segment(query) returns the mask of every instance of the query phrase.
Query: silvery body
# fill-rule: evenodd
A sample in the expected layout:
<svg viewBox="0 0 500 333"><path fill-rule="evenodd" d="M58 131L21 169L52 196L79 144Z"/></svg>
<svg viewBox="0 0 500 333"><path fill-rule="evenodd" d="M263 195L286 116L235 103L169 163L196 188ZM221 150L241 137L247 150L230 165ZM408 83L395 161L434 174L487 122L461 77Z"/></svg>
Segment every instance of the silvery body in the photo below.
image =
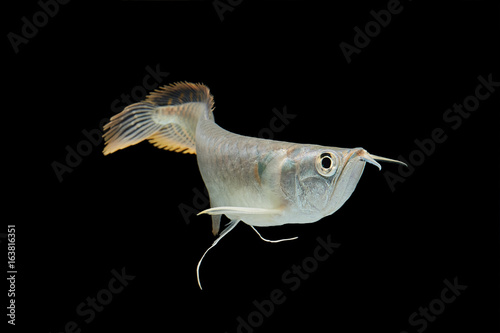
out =
<svg viewBox="0 0 500 333"><path fill-rule="evenodd" d="M200 172L209 193L211 208L199 213L212 215L213 234L218 234L221 216L226 215L231 221L202 257L197 268L198 282L201 288L199 277L199 266L205 254L225 235L241 221L251 226L258 233L254 227L276 226L291 223L312 223L337 211L353 193L367 162L380 167L376 160L403 163L371 154L362 148L342 148L284 142L243 136L226 131L215 123L213 113L213 98L206 85L183 82L163 87L152 93L143 102L132 104L116 115L104 127L105 155L146 140L163 149L186 153L196 154Z"/></svg>
<svg viewBox="0 0 500 333"><path fill-rule="evenodd" d="M270 213L226 209L224 214L231 220L241 220L250 225L262 227L280 225L288 223L310 223L332 214L341 207L353 192L366 164L361 156L366 152L361 148L347 149L305 144L299 144L255 138L242 136L228 132L209 120L200 120L197 130L196 150L199 168L210 196L211 207L243 207L270 210Z"/></svg>

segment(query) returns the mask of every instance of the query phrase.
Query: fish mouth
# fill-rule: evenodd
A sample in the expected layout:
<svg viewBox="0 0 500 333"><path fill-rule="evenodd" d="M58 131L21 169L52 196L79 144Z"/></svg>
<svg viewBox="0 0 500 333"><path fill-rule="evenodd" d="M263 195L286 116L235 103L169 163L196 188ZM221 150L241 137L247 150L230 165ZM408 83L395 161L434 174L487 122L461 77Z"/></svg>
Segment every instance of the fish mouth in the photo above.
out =
<svg viewBox="0 0 500 333"><path fill-rule="evenodd" d="M335 183L334 193L332 197L333 201L329 206L329 210L326 215L332 214L337 210L347 201L355 189L362 175L366 162L376 166L381 171L381 165L376 161L396 163L407 166L406 164L400 161L374 155L369 153L364 148L355 148L353 149L349 149L343 152L343 167L340 174Z"/></svg>
<svg viewBox="0 0 500 333"><path fill-rule="evenodd" d="M377 161L385 162L394 163L400 164L405 166L408 167L407 164L398 160L391 159L372 154L368 153L365 149L361 148L358 148L360 149L354 151L348 158L348 162L354 155L359 156L360 160L371 164L376 166L379 170L380 171L382 167L381 166Z"/></svg>

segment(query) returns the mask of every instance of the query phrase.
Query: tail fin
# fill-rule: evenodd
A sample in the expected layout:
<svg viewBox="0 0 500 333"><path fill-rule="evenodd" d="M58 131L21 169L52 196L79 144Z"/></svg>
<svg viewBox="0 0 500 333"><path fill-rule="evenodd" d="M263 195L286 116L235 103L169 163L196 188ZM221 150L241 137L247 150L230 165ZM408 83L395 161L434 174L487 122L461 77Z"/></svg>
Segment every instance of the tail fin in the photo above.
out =
<svg viewBox="0 0 500 333"><path fill-rule="evenodd" d="M103 151L104 155L110 154L116 151L138 143L146 139L158 148L185 153L196 154L196 127L200 118L213 119L213 98L206 85L181 82L165 86L151 93L144 101L130 105L120 113L112 117L109 123L104 126L104 132L105 147Z"/></svg>

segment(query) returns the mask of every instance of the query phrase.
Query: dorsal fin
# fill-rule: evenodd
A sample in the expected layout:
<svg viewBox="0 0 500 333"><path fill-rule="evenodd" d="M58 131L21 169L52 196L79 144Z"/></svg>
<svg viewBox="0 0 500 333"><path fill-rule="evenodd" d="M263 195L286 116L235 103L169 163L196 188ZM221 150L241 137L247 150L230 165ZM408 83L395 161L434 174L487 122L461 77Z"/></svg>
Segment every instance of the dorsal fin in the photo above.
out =
<svg viewBox="0 0 500 333"><path fill-rule="evenodd" d="M179 105L181 104L193 102L201 102L207 104L209 111L213 111L213 96L211 95L208 87L200 83L179 82L164 86L163 86L150 93L146 98L146 102L159 106Z"/></svg>
<svg viewBox="0 0 500 333"><path fill-rule="evenodd" d="M129 105L120 113L112 117L109 123L104 126L106 147L103 152L109 154L115 151L138 143L144 140L148 140L157 147L178 152L196 154L196 127L201 117L213 120L213 98L209 90L205 85L185 82L180 82L161 87L148 95L145 101Z"/></svg>

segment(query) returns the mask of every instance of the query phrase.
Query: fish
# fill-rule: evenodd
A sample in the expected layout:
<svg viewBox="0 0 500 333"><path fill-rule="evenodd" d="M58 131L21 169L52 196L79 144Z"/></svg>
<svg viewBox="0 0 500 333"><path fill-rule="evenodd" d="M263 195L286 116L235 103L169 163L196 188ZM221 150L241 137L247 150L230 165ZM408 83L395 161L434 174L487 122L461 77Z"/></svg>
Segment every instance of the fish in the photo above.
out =
<svg viewBox="0 0 500 333"><path fill-rule="evenodd" d="M256 228L296 223L313 223L336 212L349 198L358 184L366 163L372 164L380 170L381 166L377 161L397 163L407 166L403 162L371 154L362 148L344 148L296 143L244 136L230 132L217 125L214 118L214 99L208 87L201 83L177 82L161 87L151 92L143 101L129 105L103 126L105 147L102 154L107 155L146 140L160 149L182 153L196 155L199 170L209 194L210 207L198 213L212 216L212 234L217 237L198 262L196 273L198 285L202 289L199 271L203 258L217 243L241 222L250 226L262 240L274 243L296 239L297 237L278 240L270 240L263 237ZM222 214L231 220L219 235Z"/></svg>

